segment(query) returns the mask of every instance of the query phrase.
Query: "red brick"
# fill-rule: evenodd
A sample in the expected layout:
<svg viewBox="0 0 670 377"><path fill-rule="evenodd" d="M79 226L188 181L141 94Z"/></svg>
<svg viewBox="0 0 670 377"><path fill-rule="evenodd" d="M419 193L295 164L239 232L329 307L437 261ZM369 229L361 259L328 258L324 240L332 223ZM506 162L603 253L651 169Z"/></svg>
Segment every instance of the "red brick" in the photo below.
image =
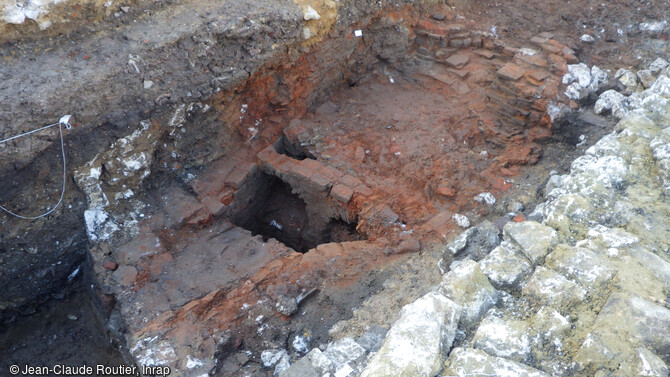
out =
<svg viewBox="0 0 670 377"><path fill-rule="evenodd" d="M541 46L549 40L546 38L541 37L537 36L535 36L530 39L530 42L535 44L539 46Z"/></svg>
<svg viewBox="0 0 670 377"><path fill-rule="evenodd" d="M362 183L360 180L350 175L346 174L339 179L339 183L340 182L350 187L355 187L361 185Z"/></svg>
<svg viewBox="0 0 670 377"><path fill-rule="evenodd" d="M339 201L345 204L349 203L354 192L354 190L347 186L342 184L337 184L331 189L330 195Z"/></svg>
<svg viewBox="0 0 670 377"><path fill-rule="evenodd" d="M190 184L193 190L201 197L218 193L225 184L225 180L227 176L240 162L237 158L222 158L212 163L212 165L200 173Z"/></svg>
<svg viewBox="0 0 670 377"><path fill-rule="evenodd" d="M523 72L522 68L517 65L513 63L508 63L497 71L498 76L504 79L515 81L519 80L523 76Z"/></svg>
<svg viewBox="0 0 670 377"><path fill-rule="evenodd" d="M332 258L338 256L344 255L344 250L339 243L326 243L317 246L316 249L317 253L327 258Z"/></svg>
<svg viewBox="0 0 670 377"><path fill-rule="evenodd" d="M463 67L468 64L470 59L467 55L461 54L456 54L451 56L445 60L447 64L459 69Z"/></svg>
<svg viewBox="0 0 670 377"><path fill-rule="evenodd" d="M204 205L200 205L202 206L190 216L186 221L187 224L192 225L201 225L206 223L211 220L212 213Z"/></svg>
<svg viewBox="0 0 670 377"><path fill-rule="evenodd" d="M551 67L554 72L566 73L568 72L567 67L567 60L561 56L554 54L550 54L549 57L552 67Z"/></svg>
<svg viewBox="0 0 670 377"><path fill-rule="evenodd" d="M297 179L306 181L309 180L312 175L314 175L314 171L305 165L295 162L290 165L289 169L289 173Z"/></svg>
<svg viewBox="0 0 670 377"><path fill-rule="evenodd" d="M421 248L419 241L413 238L411 238L401 242L398 246L396 250L397 254L414 253L418 252L422 249Z"/></svg>
<svg viewBox="0 0 670 377"><path fill-rule="evenodd" d="M111 261L108 260L103 263L103 267L108 270L115 271L118 267L118 263Z"/></svg>
<svg viewBox="0 0 670 377"><path fill-rule="evenodd" d="M132 266L121 266L114 272L112 276L115 281L119 284L124 286L128 286L133 285L137 277L138 273L136 268Z"/></svg>
<svg viewBox="0 0 670 377"><path fill-rule="evenodd" d="M546 51L550 52L551 53L559 54L562 52L562 48L561 47L556 45L557 44L549 43L544 43L543 45L542 43L542 48ZM548 42L552 42L554 41L550 41Z"/></svg>
<svg viewBox="0 0 670 377"><path fill-rule="evenodd" d="M355 187L355 192L367 197L372 195L374 191L367 186L365 185L360 185Z"/></svg>
<svg viewBox="0 0 670 377"><path fill-rule="evenodd" d="M222 214L226 206L225 206L218 200L210 196L207 196L201 200L201 203L206 206L209 211L215 216L218 216Z"/></svg>
<svg viewBox="0 0 670 377"><path fill-rule="evenodd" d="M154 233L141 233L129 242L119 247L115 253L118 260L124 264L135 264L141 259L153 255L162 253L166 251L159 239Z"/></svg>
<svg viewBox="0 0 670 377"><path fill-rule="evenodd" d="M504 46L503 50L503 54L507 56L514 56L518 51L518 49L510 46Z"/></svg>
<svg viewBox="0 0 670 377"><path fill-rule="evenodd" d="M316 160L315 160L307 158L303 160L298 163L303 166L304 166L309 169L317 172L322 170L322 169L326 166Z"/></svg>
<svg viewBox="0 0 670 377"><path fill-rule="evenodd" d="M290 125L282 130L282 131L289 141L295 142L299 140L301 134L309 132L308 131L300 120L295 119L290 122Z"/></svg>
<svg viewBox="0 0 670 377"><path fill-rule="evenodd" d="M549 75L549 73L545 71L538 70L534 70L529 73L529 77L537 81L544 81Z"/></svg>
<svg viewBox="0 0 670 377"><path fill-rule="evenodd" d="M288 157L284 155L280 155L276 162L270 166L271 169L277 172L282 173L288 173L293 165L295 164L295 160Z"/></svg>
<svg viewBox="0 0 670 377"><path fill-rule="evenodd" d="M332 184L331 180L319 173L317 173L310 177L310 182L315 186L318 191L326 191Z"/></svg>
<svg viewBox="0 0 670 377"><path fill-rule="evenodd" d="M266 279L269 274L269 269L265 268L261 268L263 269L258 270L255 274L251 276L250 280L255 284L258 284Z"/></svg>
<svg viewBox="0 0 670 377"><path fill-rule="evenodd" d="M332 180L337 180L345 175L344 174L344 173L334 168L328 166L324 166L320 172L323 175L327 177Z"/></svg>
<svg viewBox="0 0 670 377"><path fill-rule="evenodd" d="M540 53L533 55L529 55L519 54L517 55L517 59L524 62L532 65L538 67L543 68L548 67L548 63Z"/></svg>
<svg viewBox="0 0 670 377"><path fill-rule="evenodd" d="M257 156L261 162L268 164L272 164L276 162L280 155L277 153L272 145L270 145L258 153Z"/></svg>
<svg viewBox="0 0 670 377"><path fill-rule="evenodd" d="M474 53L487 59L489 59L493 58L495 54L492 51L484 49L477 49L479 50L475 50Z"/></svg>
<svg viewBox="0 0 670 377"><path fill-rule="evenodd" d="M225 183L237 189L241 187L246 180L248 175L252 173L257 169L257 165L253 163L249 162L240 162L226 177Z"/></svg>
<svg viewBox="0 0 670 377"><path fill-rule="evenodd" d="M577 64L579 63L579 59L575 56L575 54L564 53L563 55L567 62L567 63L572 64Z"/></svg>
<svg viewBox="0 0 670 377"><path fill-rule="evenodd" d="M162 253L162 254L155 256L151 261L149 265L149 270L152 276L157 276L162 272L163 268L173 261L172 255L168 253Z"/></svg>
<svg viewBox="0 0 670 377"><path fill-rule="evenodd" d="M445 36L449 34L451 28L439 25L427 20L420 20L417 24L417 29L426 31L432 34L436 34L440 36Z"/></svg>
<svg viewBox="0 0 670 377"><path fill-rule="evenodd" d="M456 195L456 191L452 188L450 183L447 181L443 181L438 184L436 191L437 194L442 195L449 197L453 197Z"/></svg>
<svg viewBox="0 0 670 377"><path fill-rule="evenodd" d="M427 226L434 231L440 236L445 237L447 232L449 228L449 222L451 219L451 213L446 211L438 214L426 223Z"/></svg>

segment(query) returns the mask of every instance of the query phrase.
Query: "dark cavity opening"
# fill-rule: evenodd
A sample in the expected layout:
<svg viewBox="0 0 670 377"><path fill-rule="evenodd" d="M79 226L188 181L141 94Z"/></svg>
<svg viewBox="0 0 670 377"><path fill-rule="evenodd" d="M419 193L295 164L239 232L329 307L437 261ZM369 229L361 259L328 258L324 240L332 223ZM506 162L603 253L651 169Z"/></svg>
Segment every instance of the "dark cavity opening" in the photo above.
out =
<svg viewBox="0 0 670 377"><path fill-rule="evenodd" d="M257 182L257 189L246 210L241 211L231 217L232 222L252 232L253 235L261 235L264 241L273 238L299 252L304 253L323 243L351 241L365 239L362 235L357 232L355 225L339 219L331 219L327 222L315 221L319 224L311 224L306 202L293 192L291 186L278 178L262 173Z"/></svg>
<svg viewBox="0 0 670 377"><path fill-rule="evenodd" d="M280 154L283 154L289 157L299 160L303 160L307 158L311 159L316 160L316 157L308 151L307 146L304 147L300 145L300 142L292 143L287 137L283 136L274 144L275 151Z"/></svg>
<svg viewBox="0 0 670 377"><path fill-rule="evenodd" d="M325 238L322 243L335 242L339 243L340 242L362 240L366 238L361 234L357 231L355 223L349 223L343 220L339 219L332 219L328 224L324 233Z"/></svg>

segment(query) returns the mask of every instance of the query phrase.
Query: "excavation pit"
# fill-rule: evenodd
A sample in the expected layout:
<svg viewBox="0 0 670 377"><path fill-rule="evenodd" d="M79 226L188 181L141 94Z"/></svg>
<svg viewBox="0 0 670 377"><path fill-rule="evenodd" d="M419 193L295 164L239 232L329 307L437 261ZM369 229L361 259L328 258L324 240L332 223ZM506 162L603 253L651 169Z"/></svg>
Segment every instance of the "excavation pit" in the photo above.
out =
<svg viewBox="0 0 670 377"><path fill-rule="evenodd" d="M386 18L367 31L363 40L340 38L326 40L282 68L252 76L237 90L217 97L207 106L202 104L179 107L168 121L172 128L162 136L154 125L139 130L137 140L157 140L163 147L153 164L165 174L155 176L148 186L159 188L158 204L150 215L137 221L136 235L122 240L113 234L91 252L100 298L117 297L112 313L119 313L128 328L114 335L127 343L128 359L139 360L180 334L190 333L184 344L204 345L192 357L211 361L192 373L215 367L225 371L219 375L240 375L235 352L215 365L212 334L235 333L224 347L242 344L256 354L270 343L280 347L307 322L314 342L327 340L329 328L351 312L342 307L356 307L379 283L362 279L390 263L444 241L459 229L456 213L475 222L498 210L472 199L485 191L500 199L511 189L508 179L538 161L551 126L544 114L544 99L554 95L561 70L541 48L530 63L525 54L505 54L505 46L474 26L445 21ZM122 202L123 193L113 192L117 181L125 182L126 176L105 174L104 196ZM111 209L100 229L111 230L133 222ZM189 349L175 345L174 369L183 368ZM337 42L362 51L350 62ZM175 172L185 177L186 188L168 180ZM81 167L80 177L88 178L96 163ZM337 299L312 293L340 289ZM98 181L82 188L84 192L96 192ZM121 152L109 156L130 159L137 155ZM290 99L286 93L309 93ZM144 308L141 315L131 314L136 307ZM262 324L244 318L262 318ZM118 264L116 271L103 267ZM285 316L297 318L284 324ZM365 293L347 294L348 289ZM310 73L310 81L299 75Z"/></svg>
<svg viewBox="0 0 670 377"><path fill-rule="evenodd" d="M304 200L294 193L292 187L287 183L276 177L261 173L260 177L255 180L257 187L256 191L245 210L231 216L231 220L237 225L249 230L254 235L260 234L266 242L271 237L299 252L304 253L324 243L349 241L364 239L361 235L356 232L356 223L349 223L339 219L331 219L326 222L322 220L317 211L310 210Z"/></svg>
<svg viewBox="0 0 670 377"><path fill-rule="evenodd" d="M208 63L216 75L211 93L204 89L196 102L181 103L180 97L154 93L161 85L158 77L143 83L149 102L170 107L138 131L142 144L131 138L117 144L122 128L98 140L104 161L99 161L97 149L74 164L80 172L78 202L91 204L92 194L103 194L111 203L89 209L91 254L97 301L104 302L113 337L125 344L126 359L139 362L169 343L176 357L164 362L181 373L192 358L205 361L187 373L222 376L271 374L258 357L264 349L288 347L292 357L301 353L291 346L298 335L311 338L311 347L328 342L328 330L382 286L387 267L421 252L427 256L460 231L461 218L475 224L484 219L509 221L510 208L522 220L521 207L530 210L539 199L524 192L523 183L539 187L549 170L561 167L546 160L563 160L580 140L582 122L557 132L545 111L551 100L562 104L560 80L575 52L552 38L528 38L508 44L487 31L490 25L459 18L446 8L434 13L382 8L360 25L337 21L334 32L298 42L260 68L231 70L226 59ZM428 272L395 287L410 292L415 284L437 284L436 265L427 263L416 269ZM106 168L118 160L134 167L140 156L151 157L132 180ZM248 43L260 43L244 35L222 50L243 50L253 57L275 49L246 49ZM210 41L203 39L196 48L187 43L183 50L207 55ZM474 201L482 193L497 198L495 204ZM156 197L157 206L146 206L146 197ZM570 144L557 152L552 143ZM96 163L104 173L96 180ZM150 190L169 187L159 195Z"/></svg>

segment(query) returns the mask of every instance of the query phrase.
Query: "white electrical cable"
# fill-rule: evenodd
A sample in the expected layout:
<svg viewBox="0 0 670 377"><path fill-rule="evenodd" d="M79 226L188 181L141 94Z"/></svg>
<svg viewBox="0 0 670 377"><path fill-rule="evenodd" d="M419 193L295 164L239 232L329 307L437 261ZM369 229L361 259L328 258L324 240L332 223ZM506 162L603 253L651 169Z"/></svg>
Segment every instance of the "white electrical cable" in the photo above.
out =
<svg viewBox="0 0 670 377"><path fill-rule="evenodd" d="M62 129L64 125L67 130L71 128L70 120L72 116L66 115L60 118L59 122L31 131L2 140L0 140L0 144L47 129L55 126L59 127L60 142L61 146L63 171L62 178L62 190L58 201L53 208L42 214L37 216L23 216L15 213L0 205L0 209L18 218L29 220L35 220L46 216L52 213L62 202L66 188L66 160L64 146L63 130Z"/></svg>

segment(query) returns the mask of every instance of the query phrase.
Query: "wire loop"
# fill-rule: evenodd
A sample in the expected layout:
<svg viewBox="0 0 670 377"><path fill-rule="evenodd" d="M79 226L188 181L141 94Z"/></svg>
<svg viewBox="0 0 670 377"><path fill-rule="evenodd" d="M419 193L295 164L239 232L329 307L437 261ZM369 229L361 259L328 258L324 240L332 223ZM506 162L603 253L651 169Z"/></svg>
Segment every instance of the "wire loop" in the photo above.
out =
<svg viewBox="0 0 670 377"><path fill-rule="evenodd" d="M66 160L64 147L63 126L67 129L71 128L70 120L72 116L66 115L60 118L59 122L46 126L2 140L0 140L0 144L47 129L58 125L59 131L63 167L62 182L62 188L59 200L51 209L44 213L37 216L23 216L13 212L5 207L0 205L0 209L8 213L13 216L23 219L30 220L38 219L46 216L52 213L62 202L66 189Z"/></svg>

